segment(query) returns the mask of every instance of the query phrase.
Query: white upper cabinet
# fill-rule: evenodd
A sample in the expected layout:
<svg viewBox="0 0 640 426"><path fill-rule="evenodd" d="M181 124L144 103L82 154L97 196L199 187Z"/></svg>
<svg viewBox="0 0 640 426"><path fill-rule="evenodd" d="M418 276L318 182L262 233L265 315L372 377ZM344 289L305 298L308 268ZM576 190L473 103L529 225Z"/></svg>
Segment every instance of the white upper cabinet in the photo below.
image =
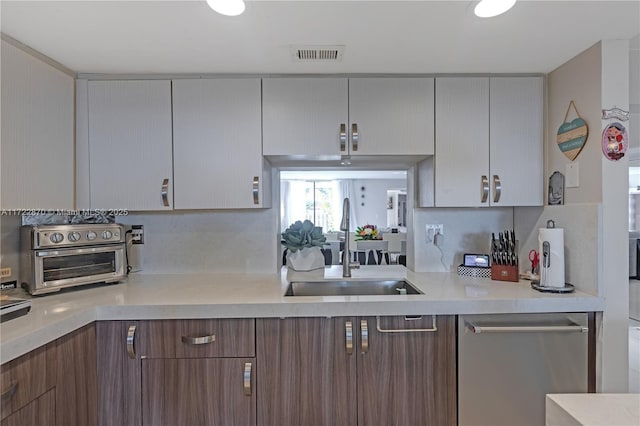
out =
<svg viewBox="0 0 640 426"><path fill-rule="evenodd" d="M173 110L174 200L176 209L247 208L268 207L270 203L269 185L265 185L262 152L261 127L261 79L198 79L198 80L173 80Z"/></svg>
<svg viewBox="0 0 640 426"><path fill-rule="evenodd" d="M433 136L434 84L432 78L295 78L264 78L263 83L263 152L265 156L285 156L306 159L334 158L343 155L433 155Z"/></svg>
<svg viewBox="0 0 640 426"><path fill-rule="evenodd" d="M351 78L349 82L349 99L350 147L352 155L432 155L434 151L434 78Z"/></svg>
<svg viewBox="0 0 640 426"><path fill-rule="evenodd" d="M496 77L490 79L490 157L492 205L519 206L538 206L544 204L543 149L543 77ZM499 195L496 190L498 180L501 188Z"/></svg>
<svg viewBox="0 0 640 426"><path fill-rule="evenodd" d="M541 77L499 77L493 78L477 77L451 78L436 78L436 134L434 163L435 171L435 207L444 207L522 206L543 204L543 138L543 82Z"/></svg>
<svg viewBox="0 0 640 426"><path fill-rule="evenodd" d="M488 185L489 151L489 80L485 78L452 78L436 78L435 135L435 202L437 207L472 207L488 205L489 201Z"/></svg>
<svg viewBox="0 0 640 426"><path fill-rule="evenodd" d="M0 203L1 209L74 209L74 78L2 40L1 45L1 123L0 168L1 174Z"/></svg>
<svg viewBox="0 0 640 426"><path fill-rule="evenodd" d="M263 83L263 155L268 156L301 156L308 157L339 156L347 153L348 98L347 79L343 78L264 78Z"/></svg>
<svg viewBox="0 0 640 426"><path fill-rule="evenodd" d="M172 209L172 139L171 116L171 82L167 80L155 80L115 81L89 81L88 86L90 181L90 207L96 209L163 210Z"/></svg>

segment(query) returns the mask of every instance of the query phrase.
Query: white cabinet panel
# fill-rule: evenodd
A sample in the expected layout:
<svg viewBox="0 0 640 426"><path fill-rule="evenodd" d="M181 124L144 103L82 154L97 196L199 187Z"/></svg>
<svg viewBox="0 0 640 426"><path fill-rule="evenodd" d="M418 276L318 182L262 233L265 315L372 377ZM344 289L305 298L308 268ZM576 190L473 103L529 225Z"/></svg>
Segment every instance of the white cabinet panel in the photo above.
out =
<svg viewBox="0 0 640 426"><path fill-rule="evenodd" d="M498 77L490 79L490 162L492 189L491 205L528 206L543 205L543 124L543 77ZM494 179L499 179L502 187L498 198L495 192Z"/></svg>
<svg viewBox="0 0 640 426"><path fill-rule="evenodd" d="M90 174L91 208L97 209L164 210L172 208L172 144L171 121L171 82L167 80L138 81L90 81L88 85ZM161 194L163 182L169 178L166 203Z"/></svg>
<svg viewBox="0 0 640 426"><path fill-rule="evenodd" d="M74 209L74 81L72 77L37 59L3 40L1 44L1 123L1 197L0 204L3 209Z"/></svg>
<svg viewBox="0 0 640 426"><path fill-rule="evenodd" d="M435 114L436 118L435 159L435 203L437 207L475 207L489 204L488 192L483 203L482 178L488 179L489 149L489 80L485 78L452 78L436 78L436 101Z"/></svg>
<svg viewBox="0 0 640 426"><path fill-rule="evenodd" d="M434 78L354 78L349 80L349 118L350 126L357 125L359 139L356 150L353 144L353 134L350 135L351 155L432 155L434 148Z"/></svg>
<svg viewBox="0 0 640 426"><path fill-rule="evenodd" d="M259 79L200 79L196 80L173 80L174 179L175 209L242 208L265 207L271 200L264 200L263 164L261 138L261 99ZM253 181L256 176L259 180L257 203L254 199Z"/></svg>
<svg viewBox="0 0 640 426"><path fill-rule="evenodd" d="M340 128L343 124L346 130L348 117L347 82L346 78L264 78L263 82L263 153L267 156L292 156L317 157L328 156L335 157L347 153L346 143L343 152L340 148Z"/></svg>

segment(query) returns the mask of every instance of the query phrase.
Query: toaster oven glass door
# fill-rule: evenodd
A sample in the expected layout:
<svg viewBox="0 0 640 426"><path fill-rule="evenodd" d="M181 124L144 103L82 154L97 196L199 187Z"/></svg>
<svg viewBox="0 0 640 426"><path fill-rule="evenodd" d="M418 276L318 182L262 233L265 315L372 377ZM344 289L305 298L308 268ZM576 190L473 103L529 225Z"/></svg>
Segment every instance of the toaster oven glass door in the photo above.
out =
<svg viewBox="0 0 640 426"><path fill-rule="evenodd" d="M36 256L39 268L41 282L51 285L61 285L73 283L98 282L118 276L122 276L124 272L123 259L124 245L119 245L76 249L39 251Z"/></svg>

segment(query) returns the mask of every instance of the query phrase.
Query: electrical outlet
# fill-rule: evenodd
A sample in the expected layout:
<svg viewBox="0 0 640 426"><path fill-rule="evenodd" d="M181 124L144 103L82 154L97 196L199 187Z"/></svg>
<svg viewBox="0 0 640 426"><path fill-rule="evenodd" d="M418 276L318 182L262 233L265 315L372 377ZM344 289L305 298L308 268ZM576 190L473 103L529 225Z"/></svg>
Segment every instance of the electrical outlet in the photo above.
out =
<svg viewBox="0 0 640 426"><path fill-rule="evenodd" d="M144 244L144 232L143 225L132 225L131 233L132 235L132 244Z"/></svg>
<svg viewBox="0 0 640 426"><path fill-rule="evenodd" d="M435 235L440 234L438 235L443 235L443 224L427 224L426 227L426 238L427 242L434 242L435 236Z"/></svg>

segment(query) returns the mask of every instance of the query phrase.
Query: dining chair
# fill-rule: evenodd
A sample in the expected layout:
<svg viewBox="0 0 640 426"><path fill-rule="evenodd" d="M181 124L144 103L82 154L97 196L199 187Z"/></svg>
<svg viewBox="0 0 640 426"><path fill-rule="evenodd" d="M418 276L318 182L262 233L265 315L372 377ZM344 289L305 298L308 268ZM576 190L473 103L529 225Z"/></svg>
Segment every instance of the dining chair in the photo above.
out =
<svg viewBox="0 0 640 426"><path fill-rule="evenodd" d="M360 263L366 265L378 265L383 264L383 260L386 264L390 264L390 257L388 247L390 241L380 240L358 240L356 243L356 249L357 257Z"/></svg>

